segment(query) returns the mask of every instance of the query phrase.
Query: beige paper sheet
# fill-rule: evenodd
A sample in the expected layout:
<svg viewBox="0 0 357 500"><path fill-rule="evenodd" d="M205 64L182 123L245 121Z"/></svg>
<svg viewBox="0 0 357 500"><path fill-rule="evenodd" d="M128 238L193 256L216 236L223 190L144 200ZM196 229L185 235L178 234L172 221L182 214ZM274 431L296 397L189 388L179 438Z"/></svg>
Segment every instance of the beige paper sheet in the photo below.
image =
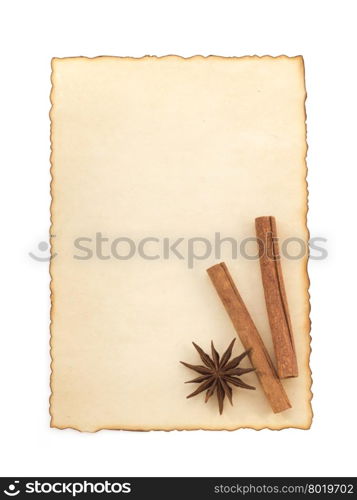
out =
<svg viewBox="0 0 357 500"><path fill-rule="evenodd" d="M275 215L280 237L309 239L306 224L307 202L306 173L305 87L302 57L186 58L171 56L162 58L146 57L140 59L107 57L53 59L51 120L52 162L52 281L51 344L52 366L51 426L89 431L104 429L143 430L269 428L308 428L312 422L309 359L310 348L307 258L282 260L300 373L299 377L282 381L293 408L274 415L254 373L243 376L245 381L258 387L256 391L234 390L234 407L226 401L223 416L219 415L215 398L204 404L204 395L185 399L195 386L183 384L195 374L179 364L179 360L200 364L192 340L208 351L211 338L220 352L237 335L205 271L209 266L225 260L274 362L274 354L257 259L233 258L230 242L222 243L220 252L189 263L187 257L188 239L202 237L214 242L215 233L239 240L255 236L254 218L263 215ZM108 251L111 244L118 237L130 238L136 246L147 236L159 239L145 242L144 252L159 259L148 260L135 253L129 260L118 259ZM184 238L177 248L185 258L164 254L164 239ZM95 250L96 232L108 239L100 256ZM208 251L204 243L190 240L197 255ZM116 249L121 256L127 255L130 243L121 240ZM257 249L251 241L245 249L252 256ZM238 338L234 353L243 350Z"/></svg>

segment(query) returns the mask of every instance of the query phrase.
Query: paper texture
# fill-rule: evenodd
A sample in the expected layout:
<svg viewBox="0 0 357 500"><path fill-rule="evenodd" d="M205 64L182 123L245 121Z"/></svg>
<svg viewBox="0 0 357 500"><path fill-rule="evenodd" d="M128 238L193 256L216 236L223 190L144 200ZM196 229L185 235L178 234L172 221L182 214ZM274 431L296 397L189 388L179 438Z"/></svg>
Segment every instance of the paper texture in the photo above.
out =
<svg viewBox="0 0 357 500"><path fill-rule="evenodd" d="M205 271L217 262L225 261L271 356L275 362L258 260L250 257L258 252L254 241L239 243L255 236L254 218L264 215L275 215L280 238L309 239L306 224L307 201L306 172L305 87L302 57L186 58L170 56L137 59L108 57L53 59L51 120L52 164L52 246L51 275L52 279L51 344L52 367L51 426L59 428L73 428L84 431L107 429L141 430L271 428L296 427L306 429L311 423L309 354L310 350L307 257L281 259L294 334L300 376L282 382L293 408L274 415L254 373L245 374L244 381L257 387L257 391L234 390L232 408L226 400L223 415L219 415L215 397L204 405L204 395L186 399L196 386L183 384L196 375L178 362L201 363L190 342L194 341L207 351L212 339L221 353L237 335ZM218 245L215 239L227 237L238 240L238 257L233 256L229 240ZM243 351L237 338L234 354ZM212 243L211 254L205 240ZM178 254L169 247L175 243Z"/></svg>

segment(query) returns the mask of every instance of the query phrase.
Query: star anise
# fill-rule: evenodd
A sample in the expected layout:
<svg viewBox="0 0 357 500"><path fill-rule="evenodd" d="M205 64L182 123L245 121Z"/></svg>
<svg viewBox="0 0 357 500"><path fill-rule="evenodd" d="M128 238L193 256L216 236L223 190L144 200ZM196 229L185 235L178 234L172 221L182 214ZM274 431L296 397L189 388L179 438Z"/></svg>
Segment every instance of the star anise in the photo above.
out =
<svg viewBox="0 0 357 500"><path fill-rule="evenodd" d="M193 342L193 344L205 366L201 365L193 365L180 361L183 365L199 373L201 376L185 383L200 383L199 387L186 398L190 398L199 394L204 391L206 391L205 403L216 391L220 415L223 411L224 400L226 396L232 405L232 389L230 385L246 389L255 390L255 387L249 385L242 381L239 377L244 374L254 371L256 368L239 368L238 366L240 363L249 352L249 350L230 360L235 340L235 338L224 353L221 358L214 346L213 342L211 342L211 349L212 355L211 357L202 350L198 345Z"/></svg>

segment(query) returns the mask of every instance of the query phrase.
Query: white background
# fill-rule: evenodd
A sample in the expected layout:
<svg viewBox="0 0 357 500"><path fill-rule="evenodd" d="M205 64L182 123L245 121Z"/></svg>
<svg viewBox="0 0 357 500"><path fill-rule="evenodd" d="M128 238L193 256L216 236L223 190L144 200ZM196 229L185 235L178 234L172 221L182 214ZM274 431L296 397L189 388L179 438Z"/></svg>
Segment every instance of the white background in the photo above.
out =
<svg viewBox="0 0 357 500"><path fill-rule="evenodd" d="M1 316L0 376L1 394L0 431L1 475L133 475L212 475L250 476L299 475L356 475L356 460L350 446L356 445L356 362L357 356L356 297L356 103L356 1L223 0L217 1L131 1L109 0L12 1L2 2L0 18L1 54L1 146L0 150L1 172ZM31 251L44 256L37 248L39 242L47 239L49 223L49 123L50 61L52 56L97 55L131 56L176 54L183 55L282 55L303 54L306 64L310 209L309 224L311 235L328 237L328 260L311 262L312 332L313 407L315 416L311 430L211 432L161 432L139 433L108 431L91 434L50 429L48 410L49 384L49 278L47 264L34 261L27 254Z"/></svg>

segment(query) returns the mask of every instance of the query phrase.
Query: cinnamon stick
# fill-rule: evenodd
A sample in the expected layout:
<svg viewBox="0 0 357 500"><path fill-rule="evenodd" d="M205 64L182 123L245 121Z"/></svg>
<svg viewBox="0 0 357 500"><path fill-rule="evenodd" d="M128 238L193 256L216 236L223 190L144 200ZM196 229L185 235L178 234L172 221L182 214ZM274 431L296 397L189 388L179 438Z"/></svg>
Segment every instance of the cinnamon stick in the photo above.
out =
<svg viewBox="0 0 357 500"><path fill-rule="evenodd" d="M259 251L261 272L266 304L275 352L278 376L281 378L298 377L298 369L291 323L283 277L280 258L276 224L275 218L271 216L260 217L255 219L256 230L259 246Z"/></svg>
<svg viewBox="0 0 357 500"><path fill-rule="evenodd" d="M254 323L234 283L225 263L220 263L208 269L207 271L226 310L238 334L245 349L250 350L249 357L265 393L275 414L288 409L291 407L289 400L280 381L267 351Z"/></svg>

